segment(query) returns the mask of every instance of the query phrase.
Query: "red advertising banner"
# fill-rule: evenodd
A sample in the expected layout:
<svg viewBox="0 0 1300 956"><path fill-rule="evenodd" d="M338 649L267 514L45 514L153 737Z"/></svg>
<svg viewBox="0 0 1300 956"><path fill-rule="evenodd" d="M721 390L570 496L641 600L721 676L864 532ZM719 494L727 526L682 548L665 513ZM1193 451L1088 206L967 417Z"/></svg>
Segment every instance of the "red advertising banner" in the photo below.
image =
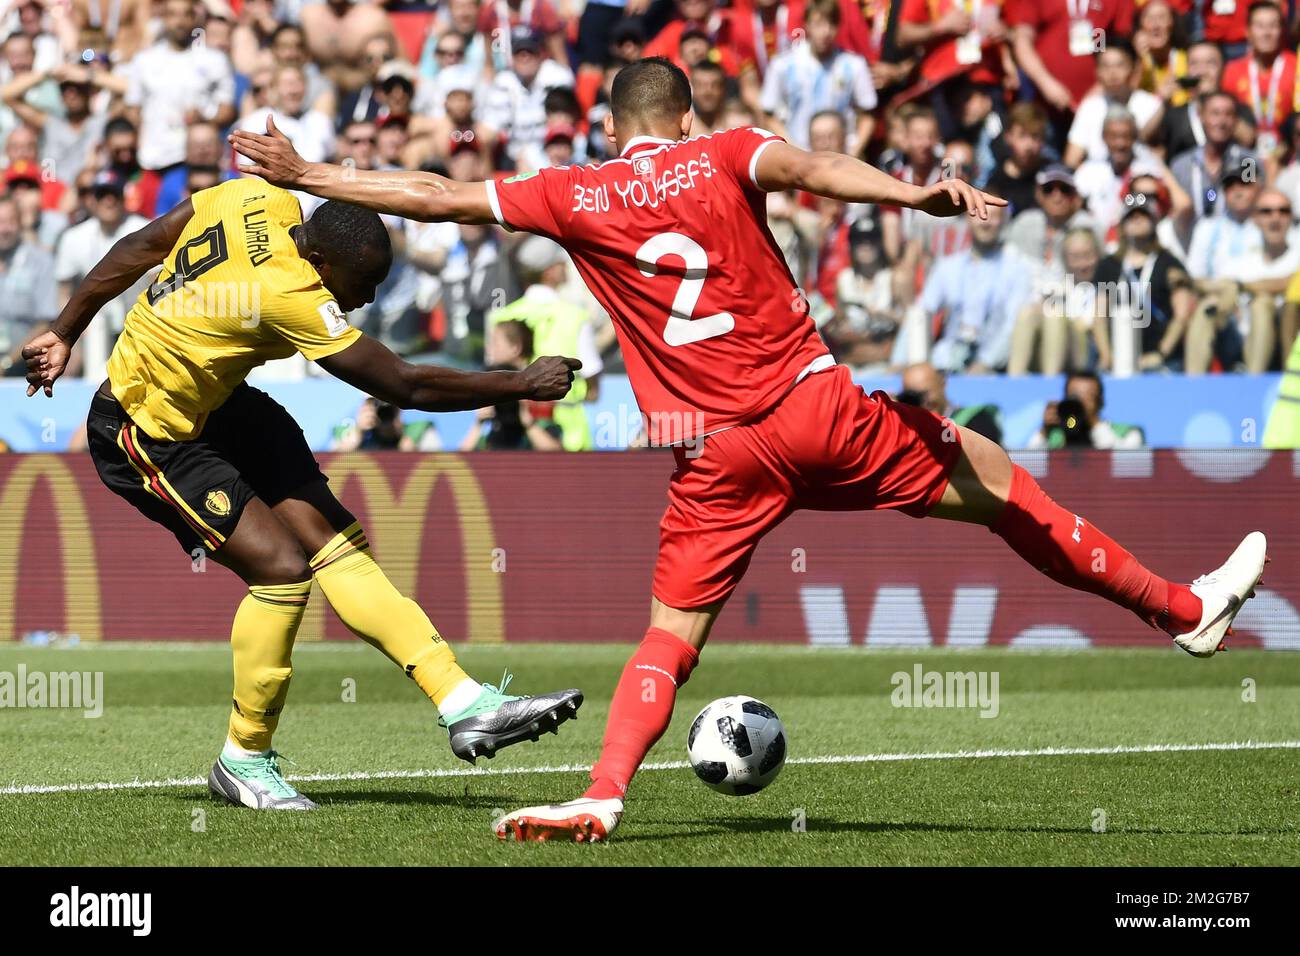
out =
<svg viewBox="0 0 1300 956"><path fill-rule="evenodd" d="M458 642L543 641L636 641L646 627L651 575L672 457L662 451L617 453L346 454L321 456L335 490L366 526L374 553L399 589L420 601L447 639ZM715 640L880 646L977 645L1054 646L1165 643L1135 618L1097 598L1064 589L1031 570L986 529L888 514L826 514L798 513L767 537L715 631ZM184 554L173 539L103 488L84 455L0 455L0 642L45 630L78 635L81 640L224 640L244 586L216 563ZM1300 650L1300 506L1300 454L1187 450L1147 452L1059 452L1016 455L1056 500L1102 527L1160 574L1186 581L1217 566L1247 531L1266 531L1273 561L1263 587L1237 620L1237 645ZM353 639L316 593L299 639Z"/></svg>

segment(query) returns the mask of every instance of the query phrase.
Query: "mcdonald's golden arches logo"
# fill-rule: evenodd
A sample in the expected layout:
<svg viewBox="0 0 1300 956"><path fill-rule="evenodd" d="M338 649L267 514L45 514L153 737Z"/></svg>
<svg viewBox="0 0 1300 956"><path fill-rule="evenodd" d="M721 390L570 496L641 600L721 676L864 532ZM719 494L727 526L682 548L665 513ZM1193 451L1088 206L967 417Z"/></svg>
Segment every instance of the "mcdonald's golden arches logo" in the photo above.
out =
<svg viewBox="0 0 1300 956"><path fill-rule="evenodd" d="M16 594L24 530L33 537L42 534L39 515L28 519L30 499L37 480L46 481L53 503L52 523L57 531L62 565L62 584L65 595L65 626L68 632L78 634L82 640L100 640L102 630L99 573L95 561L94 544L84 499L76 479L59 454L26 454L12 468L0 494L0 641L14 640Z"/></svg>
<svg viewBox="0 0 1300 956"><path fill-rule="evenodd" d="M416 599L419 571L423 563L422 546L429 500L443 477L452 496L462 539L462 562L466 584L467 634L452 637L453 642L500 643L505 640L502 576L491 571L491 556L497 544L490 514L479 480L462 456L437 454L424 456L407 475L400 495L394 493L393 481L374 457L363 452L334 455L324 469L336 494L341 496L350 479L358 480L367 505L366 533L374 556L399 592ZM323 601L320 596L310 601L299 632L299 640L320 640L324 634ZM436 604L427 609L435 624L439 624Z"/></svg>

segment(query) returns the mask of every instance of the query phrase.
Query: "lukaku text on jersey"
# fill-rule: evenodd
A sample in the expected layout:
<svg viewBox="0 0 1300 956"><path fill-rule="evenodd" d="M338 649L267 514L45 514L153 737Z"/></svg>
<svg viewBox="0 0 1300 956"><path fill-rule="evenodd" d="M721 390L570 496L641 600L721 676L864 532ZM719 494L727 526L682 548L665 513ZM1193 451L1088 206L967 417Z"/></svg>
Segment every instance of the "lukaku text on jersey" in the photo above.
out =
<svg viewBox="0 0 1300 956"><path fill-rule="evenodd" d="M324 286L315 268L299 254L289 230L303 221L298 200L289 193L258 179L235 179L193 195L194 214L154 282L133 305L107 365L112 393L138 428L157 440L184 441L198 437L210 413L224 402L255 366L300 352L312 361L337 353L360 337Z"/></svg>

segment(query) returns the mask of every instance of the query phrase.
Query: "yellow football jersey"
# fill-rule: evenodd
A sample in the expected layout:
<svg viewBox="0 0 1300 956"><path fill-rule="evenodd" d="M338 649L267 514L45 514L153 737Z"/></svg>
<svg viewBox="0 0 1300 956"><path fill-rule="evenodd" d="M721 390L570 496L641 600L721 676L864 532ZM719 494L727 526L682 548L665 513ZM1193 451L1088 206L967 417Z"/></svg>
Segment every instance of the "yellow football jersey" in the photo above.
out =
<svg viewBox="0 0 1300 956"><path fill-rule="evenodd" d="M193 195L194 215L165 262L157 281L140 296L128 315L107 367L113 394L141 430L158 440L185 441L199 436L209 413L221 405L255 366L300 352L311 361L332 355L351 345L362 334L351 326L310 262L300 256L288 230L302 222L301 206L292 194L258 179L240 177Z"/></svg>

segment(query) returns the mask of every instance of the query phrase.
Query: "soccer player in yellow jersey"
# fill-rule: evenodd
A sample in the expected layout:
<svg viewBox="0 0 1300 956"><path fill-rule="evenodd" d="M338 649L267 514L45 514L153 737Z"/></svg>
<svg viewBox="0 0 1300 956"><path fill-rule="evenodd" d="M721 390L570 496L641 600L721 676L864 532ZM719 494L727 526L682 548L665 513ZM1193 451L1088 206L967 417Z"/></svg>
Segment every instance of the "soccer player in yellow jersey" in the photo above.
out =
<svg viewBox="0 0 1300 956"><path fill-rule="evenodd" d="M508 696L499 688L469 678L420 606L397 591L371 557L364 530L333 495L297 424L275 400L244 382L251 368L299 352L334 375L387 403L430 411L471 409L510 400L556 401L567 393L580 362L544 356L522 371L470 372L409 364L347 323L346 313L369 302L391 268L389 236L376 212L328 201L306 222L293 195L258 179L236 179L198 194L116 244L78 287L54 324L24 347L29 394L51 394L77 340L100 309L161 262L163 271L132 308L108 364L108 377L93 399L87 427L91 455L106 486L173 533L188 554L201 550L242 578L249 588L232 626L234 689L227 741L208 778L211 791L233 803L261 809L311 809L317 806L282 777L271 742L289 688L292 647L314 580L348 628L397 663L437 705L455 755L470 761L556 727L576 712L583 696L575 689L534 697Z"/></svg>

